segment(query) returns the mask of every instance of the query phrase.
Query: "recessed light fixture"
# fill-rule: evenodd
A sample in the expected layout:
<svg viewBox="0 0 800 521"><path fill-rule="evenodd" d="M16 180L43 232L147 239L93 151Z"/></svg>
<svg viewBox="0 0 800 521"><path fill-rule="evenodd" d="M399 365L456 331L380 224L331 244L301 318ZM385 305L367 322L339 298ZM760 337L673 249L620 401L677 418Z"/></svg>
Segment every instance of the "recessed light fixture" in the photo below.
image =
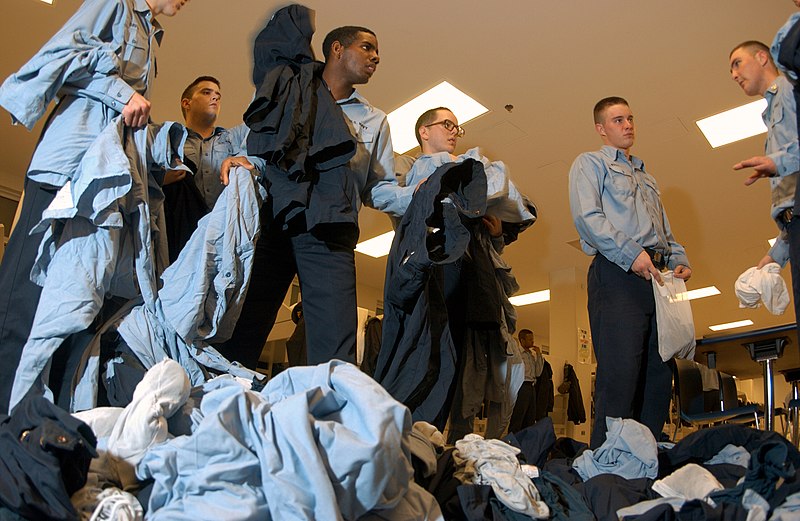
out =
<svg viewBox="0 0 800 521"><path fill-rule="evenodd" d="M449 108L456 117L461 125L489 111L488 109L466 94L444 80L439 84L396 109L388 114L394 152L402 154L418 146L414 129L417 120L421 114L430 109L443 106Z"/></svg>
<svg viewBox="0 0 800 521"><path fill-rule="evenodd" d="M766 127L761 116L767 105L767 100L763 98L757 101L699 120L696 123L710 144L714 148L766 132Z"/></svg>
<svg viewBox="0 0 800 521"><path fill-rule="evenodd" d="M511 304L517 307L532 304L549 301L550 299L550 290L548 289L526 294L510 297L509 300Z"/></svg>
<svg viewBox="0 0 800 521"><path fill-rule="evenodd" d="M55 0L40 0L44 3L52 5L54 1Z"/></svg>
<svg viewBox="0 0 800 521"><path fill-rule="evenodd" d="M380 258L389 254L395 233L394 231L390 231L383 234L361 242L357 244L355 250L366 255L376 258Z"/></svg>
<svg viewBox="0 0 800 521"><path fill-rule="evenodd" d="M770 247L774 246L777 240L777 236L776 238L769 239L768 242L770 246Z"/></svg>
<svg viewBox="0 0 800 521"><path fill-rule="evenodd" d="M736 328L748 326L753 325L753 321L749 320L744 320L733 322L715 325L709 326L709 329L713 331L719 331Z"/></svg>
<svg viewBox="0 0 800 521"><path fill-rule="evenodd" d="M688 291L684 293L678 294L678 300L691 300L698 299L721 294L721 292L714 286L711 286Z"/></svg>

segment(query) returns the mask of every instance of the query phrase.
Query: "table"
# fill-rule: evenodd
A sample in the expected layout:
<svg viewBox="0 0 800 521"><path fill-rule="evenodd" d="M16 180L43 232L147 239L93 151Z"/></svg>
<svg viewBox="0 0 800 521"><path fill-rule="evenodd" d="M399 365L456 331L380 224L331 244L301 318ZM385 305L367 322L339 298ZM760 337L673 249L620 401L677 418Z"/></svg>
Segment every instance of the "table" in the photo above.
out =
<svg viewBox="0 0 800 521"><path fill-rule="evenodd" d="M697 341L699 352L721 352L717 349L727 350L733 347L745 346L751 360L761 363L764 382L765 411L764 416L764 430L774 430L774 362L782 356L786 345L793 342L797 343L797 325L793 323L759 330L749 331L723 335L709 335ZM735 375L733 371L725 371Z"/></svg>

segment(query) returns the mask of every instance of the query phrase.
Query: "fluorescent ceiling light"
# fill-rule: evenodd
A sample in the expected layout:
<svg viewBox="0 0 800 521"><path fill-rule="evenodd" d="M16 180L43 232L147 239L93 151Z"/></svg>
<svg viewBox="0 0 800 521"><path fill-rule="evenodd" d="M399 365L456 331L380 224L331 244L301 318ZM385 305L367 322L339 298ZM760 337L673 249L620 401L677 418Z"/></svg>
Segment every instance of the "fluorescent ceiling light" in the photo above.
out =
<svg viewBox="0 0 800 521"><path fill-rule="evenodd" d="M445 81L411 100L388 114L394 152L402 154L418 146L414 129L417 120L421 114L430 109L438 107L448 107L456 117L461 125L487 112L488 109L449 83Z"/></svg>
<svg viewBox="0 0 800 521"><path fill-rule="evenodd" d="M542 290L535 292L512 297L509 300L512 305L517 306L521 306L543 302L550 301L550 290Z"/></svg>
<svg viewBox="0 0 800 521"><path fill-rule="evenodd" d="M54 0L40 0L44 3L50 4L52 5Z"/></svg>
<svg viewBox="0 0 800 521"><path fill-rule="evenodd" d="M390 231L383 234L359 243L357 245L355 250L359 252L375 258L379 258L389 254L395 233L394 231Z"/></svg>
<svg viewBox="0 0 800 521"><path fill-rule="evenodd" d="M763 98L757 101L699 120L696 123L710 144L714 148L766 132L767 129L762 119L761 115L767 105L767 100Z"/></svg>
<svg viewBox="0 0 800 521"><path fill-rule="evenodd" d="M719 331L736 328L748 326L753 325L753 321L749 320L745 320L727 323L709 326L712 331Z"/></svg>
<svg viewBox="0 0 800 521"><path fill-rule="evenodd" d="M715 286L710 286L706 287L688 291L677 295L677 300L692 300L722 294Z"/></svg>
<svg viewBox="0 0 800 521"><path fill-rule="evenodd" d="M770 246L770 247L774 246L777 240L777 236L776 238L769 239L768 242Z"/></svg>

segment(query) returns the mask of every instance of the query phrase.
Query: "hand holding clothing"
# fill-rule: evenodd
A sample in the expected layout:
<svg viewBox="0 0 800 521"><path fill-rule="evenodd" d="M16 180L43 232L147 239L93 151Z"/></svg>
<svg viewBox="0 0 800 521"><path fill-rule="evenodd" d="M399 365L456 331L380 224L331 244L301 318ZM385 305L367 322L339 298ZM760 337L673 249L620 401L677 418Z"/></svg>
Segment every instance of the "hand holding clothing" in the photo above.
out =
<svg viewBox="0 0 800 521"><path fill-rule="evenodd" d="M128 102L125 105L122 111L122 115L126 126L137 128L144 126L148 121L151 108L151 104L145 97L140 94L135 92Z"/></svg>
<svg viewBox="0 0 800 521"><path fill-rule="evenodd" d="M240 156L236 157L229 157L222 162L220 170L220 181L222 184L227 186L229 182L229 173L231 168L238 166L245 168L255 175L257 174L257 168L244 156Z"/></svg>

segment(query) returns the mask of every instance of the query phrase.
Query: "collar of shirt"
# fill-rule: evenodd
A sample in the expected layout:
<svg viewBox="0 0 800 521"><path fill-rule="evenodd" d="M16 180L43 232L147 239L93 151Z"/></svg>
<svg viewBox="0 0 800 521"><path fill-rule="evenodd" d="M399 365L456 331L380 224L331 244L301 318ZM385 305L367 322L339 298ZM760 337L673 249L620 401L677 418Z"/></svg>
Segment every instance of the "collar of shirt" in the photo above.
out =
<svg viewBox="0 0 800 521"><path fill-rule="evenodd" d="M152 29L152 33L160 47L161 41L163 37L163 29L159 22L153 17L152 12L146 0L133 0L134 7L134 11L143 14L145 19L150 22Z"/></svg>
<svg viewBox="0 0 800 521"><path fill-rule="evenodd" d="M629 160L624 151L609 145L604 145L600 151L609 158L615 161L620 161L629 164L635 168L644 171L644 164L642 160L635 156L631 155L630 160Z"/></svg>
<svg viewBox="0 0 800 521"><path fill-rule="evenodd" d="M340 105L354 103L359 103L371 108L370 104L355 88L350 96L344 99L339 100L335 101Z"/></svg>
<svg viewBox="0 0 800 521"><path fill-rule="evenodd" d="M190 137L194 138L198 138L202 140L209 140L227 130L223 127L216 126L213 132L208 138L205 138L201 135L195 131L187 127L186 129Z"/></svg>

